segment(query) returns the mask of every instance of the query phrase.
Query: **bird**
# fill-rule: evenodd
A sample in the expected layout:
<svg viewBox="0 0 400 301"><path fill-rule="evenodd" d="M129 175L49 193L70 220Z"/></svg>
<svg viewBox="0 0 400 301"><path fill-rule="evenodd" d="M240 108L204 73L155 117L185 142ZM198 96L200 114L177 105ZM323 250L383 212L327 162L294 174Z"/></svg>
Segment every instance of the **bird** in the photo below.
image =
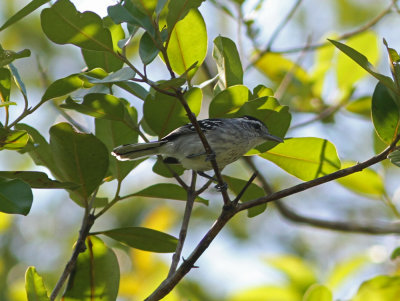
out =
<svg viewBox="0 0 400 301"><path fill-rule="evenodd" d="M129 160L135 160L155 155L162 155L164 163L171 164L180 164L186 169L201 172L213 169L211 159L215 158L219 168L221 170L227 165L234 162L255 147L267 141L271 141L282 143L283 139L270 133L267 127L263 122L256 118L251 116L243 116L235 118L215 118L199 120L198 123L213 152L211 155L207 154L198 134L193 124L191 123L184 125L174 130L159 140L151 142L143 143L127 144L121 145L113 149L112 153L117 159L122 161Z"/></svg>

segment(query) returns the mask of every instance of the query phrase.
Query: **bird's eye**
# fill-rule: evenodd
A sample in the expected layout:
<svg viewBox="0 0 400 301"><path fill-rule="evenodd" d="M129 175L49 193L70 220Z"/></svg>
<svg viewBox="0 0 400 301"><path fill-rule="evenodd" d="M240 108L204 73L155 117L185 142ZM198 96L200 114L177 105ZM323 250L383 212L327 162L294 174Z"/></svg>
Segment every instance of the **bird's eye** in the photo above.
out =
<svg viewBox="0 0 400 301"><path fill-rule="evenodd" d="M262 126L258 123L255 123L254 126L255 129L259 130L261 127Z"/></svg>

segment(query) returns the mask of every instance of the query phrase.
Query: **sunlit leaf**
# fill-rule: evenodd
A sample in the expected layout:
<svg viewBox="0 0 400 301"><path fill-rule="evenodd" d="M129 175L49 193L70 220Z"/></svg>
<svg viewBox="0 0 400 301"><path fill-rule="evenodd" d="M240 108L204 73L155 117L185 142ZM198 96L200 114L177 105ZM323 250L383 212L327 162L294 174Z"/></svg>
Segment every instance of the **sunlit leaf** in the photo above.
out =
<svg viewBox="0 0 400 301"><path fill-rule="evenodd" d="M204 0L177 0L173 1L169 1L168 8L168 13L166 18L167 26L169 33L170 31L171 33L175 26L180 20L184 19L191 9L198 8Z"/></svg>
<svg viewBox="0 0 400 301"><path fill-rule="evenodd" d="M392 90L395 90L395 88L393 80L389 77L376 72L372 64L368 61L367 57L362 54L354 49L350 47L345 44L332 40L328 40L348 56L364 69L373 76L381 82L388 88ZM346 76L348 75L347 73Z"/></svg>
<svg viewBox="0 0 400 301"><path fill-rule="evenodd" d="M134 196L149 197L153 198L170 199L174 200L187 201L187 192L180 186L175 184L169 183L160 183L148 187L131 195ZM200 197L196 197L195 201L208 205L208 201Z"/></svg>
<svg viewBox="0 0 400 301"><path fill-rule="evenodd" d="M259 155L261 157L271 161L289 173L299 178L304 181L308 181L331 173L337 171L341 165L335 146L327 140L319 138L309 137L304 138L295 138L285 139L284 143L279 144L267 152Z"/></svg>
<svg viewBox="0 0 400 301"><path fill-rule="evenodd" d="M113 52L113 45L111 35L109 30L103 27L103 21L98 15L90 11L87 11L83 13L78 12L73 4L68 0L59 0L49 8L44 9L41 14L41 23L43 31L50 40L58 44L73 44L84 49Z"/></svg>
<svg viewBox="0 0 400 301"><path fill-rule="evenodd" d="M344 261L340 262L334 266L333 270L330 273L326 282L326 285L333 290L337 289L342 283L344 283L357 272L369 262L367 257L363 255L360 255Z"/></svg>
<svg viewBox="0 0 400 301"><path fill-rule="evenodd" d="M301 291L303 291L311 284L316 282L316 276L314 271L310 265L305 261L299 257L294 256L290 255L280 255L265 259L266 262L284 274L289 280L292 285L296 287Z"/></svg>
<svg viewBox="0 0 400 301"><path fill-rule="evenodd" d="M308 82L309 78L306 71L292 61L286 58L280 54L268 52L269 53L264 54L260 59L256 61L255 66L270 79L277 82L281 82L284 76L289 72L300 82Z"/></svg>
<svg viewBox="0 0 400 301"><path fill-rule="evenodd" d="M325 286L320 284L315 284L311 286L310 286L307 290L303 297L302 301L331 301L333 300L333 296L331 291Z"/></svg>
<svg viewBox="0 0 400 301"><path fill-rule="evenodd" d="M29 212L33 201L33 197L31 188L28 184L21 180L17 179L7 180L0 177L0 211L6 213L27 215Z"/></svg>
<svg viewBox="0 0 400 301"><path fill-rule="evenodd" d="M63 301L89 300L98 301L115 301L117 298L119 285L120 273L117 258L113 251L104 244L99 238L92 236L86 239L86 248L85 252L79 254L76 265L73 272L70 276L63 299Z"/></svg>
<svg viewBox="0 0 400 301"><path fill-rule="evenodd" d="M349 89L359 80L367 75L367 72L361 68L358 68L355 62L344 53L340 52L337 59L337 67L336 71L338 86L342 89ZM356 49L366 57L368 57L370 63L373 65L377 63L379 57L378 44L378 39L376 33L370 31L366 31L347 40L346 45L351 48ZM352 73L347 71L352 70Z"/></svg>
<svg viewBox="0 0 400 301"><path fill-rule="evenodd" d="M73 74L63 78L59 79L50 84L50 85L46 90L43 96L42 97L42 102L45 101L68 94L74 91L84 87L85 81L83 80L79 74Z"/></svg>
<svg viewBox="0 0 400 301"><path fill-rule="evenodd" d="M301 300L301 296L297 289L288 287L265 285L239 291L235 293L226 300L231 301L261 301L259 300L268 301L297 301Z"/></svg>
<svg viewBox="0 0 400 301"><path fill-rule="evenodd" d="M197 66L200 66L204 60L207 52L207 33L205 23L202 16L198 10L193 9L189 11L185 18L177 23L172 31L167 50L167 54L173 71L180 75L184 73L192 65L197 62ZM188 75L192 77L195 71L193 69Z"/></svg>
<svg viewBox="0 0 400 301"><path fill-rule="evenodd" d="M372 119L376 132L383 142L390 144L395 138L399 134L400 120L400 114L399 107L396 103L395 97L390 92L382 83L378 83L375 88L372 98Z"/></svg>
<svg viewBox="0 0 400 301"><path fill-rule="evenodd" d="M129 246L138 249L146 251L162 253L167 253L174 252L176 248L177 242L177 238L168 234L148 228L140 227L128 227L126 228L122 228L105 231L98 232L95 234L102 234L112 238Z"/></svg>
<svg viewBox="0 0 400 301"><path fill-rule="evenodd" d="M69 123L60 123L51 127L50 132L50 146L53 153L54 162L58 165L63 180L79 184L80 188L74 191L86 200L94 190L102 181L107 171L109 157L108 150L102 142L92 134L77 133Z"/></svg>
<svg viewBox="0 0 400 301"><path fill-rule="evenodd" d="M149 95L144 104L143 109L144 117L148 126L157 134L162 137L182 125L189 123L189 120L186 112L179 100L175 97L170 96L159 92L155 92L154 97ZM185 99L191 110L196 116L199 114L202 100L202 91L198 88L193 88L184 94Z"/></svg>
<svg viewBox="0 0 400 301"><path fill-rule="evenodd" d="M369 96L364 96L366 97L361 97L357 99L353 100L346 105L345 108L350 112L360 115L364 117L370 118L371 114L372 98Z"/></svg>
<svg viewBox="0 0 400 301"><path fill-rule="evenodd" d="M224 118L233 117L236 112L249 100L251 95L249 90L246 86L242 85L236 85L228 88L222 91L215 96L212 100L209 107L209 118Z"/></svg>
<svg viewBox="0 0 400 301"><path fill-rule="evenodd" d="M368 195L372 197L379 198L385 194L384 182L381 176L377 172L370 168L366 168L361 171L336 180L340 184L349 189L355 192L360 194L364 194ZM347 168L353 166L357 164L357 162L347 161L343 161L341 167L342 169Z"/></svg>
<svg viewBox="0 0 400 301"><path fill-rule="evenodd" d="M11 130L3 128L0 128L0 150L5 149L14 150L18 150L24 147L28 143L29 137L29 136L26 131L22 130Z"/></svg>
<svg viewBox="0 0 400 301"><path fill-rule="evenodd" d="M386 301L396 301L400 295L400 276L391 276L381 275L373 278L362 283L358 291L355 296L350 300L355 301L375 301L379 300Z"/></svg>
<svg viewBox="0 0 400 301"><path fill-rule="evenodd" d="M50 301L42 277L37 273L36 268L31 266L27 270L25 276L25 288L27 295L27 300L30 301Z"/></svg>

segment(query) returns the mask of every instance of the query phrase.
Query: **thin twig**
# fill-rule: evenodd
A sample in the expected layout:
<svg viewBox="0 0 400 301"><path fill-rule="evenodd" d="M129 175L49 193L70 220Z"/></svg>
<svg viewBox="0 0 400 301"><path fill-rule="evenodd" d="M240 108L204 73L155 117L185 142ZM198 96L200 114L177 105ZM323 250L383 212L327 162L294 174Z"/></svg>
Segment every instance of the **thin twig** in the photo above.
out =
<svg viewBox="0 0 400 301"><path fill-rule="evenodd" d="M192 179L190 188L187 192L187 199L186 203L185 210L179 235L179 238L177 246L172 258L172 262L170 268L167 278L171 277L175 272L181 257L182 251L186 237L189 223L193 207L194 201L196 197L195 192L195 187L197 175L195 171L192 171Z"/></svg>
<svg viewBox="0 0 400 301"><path fill-rule="evenodd" d="M311 188L346 176L362 170L386 159L389 153L396 147L396 143L400 140L400 134L392 143L392 144L379 154L365 161L344 169L342 169L322 177L290 187L260 198L244 203L238 204L238 211L246 210L255 206L263 204L274 201L297 193Z"/></svg>
<svg viewBox="0 0 400 301"><path fill-rule="evenodd" d="M236 197L232 202L233 205L236 206L243 195L254 180L257 176L258 175L258 171L255 170L253 174L242 189Z"/></svg>
<svg viewBox="0 0 400 301"><path fill-rule="evenodd" d="M293 16L301 4L302 0L297 0L291 9L288 14L281 22L277 27L272 34L270 39L265 48L264 52L270 52L273 44L274 43L276 39L282 31L285 26L286 26Z"/></svg>
<svg viewBox="0 0 400 301"><path fill-rule="evenodd" d="M74 248L72 255L65 267L63 272L59 279L50 296L50 301L54 301L59 293L65 282L75 267L77 259L80 253L82 253L85 249L85 242L89 232L94 222L94 216L86 212L83 219L81 228L79 232L79 236Z"/></svg>
<svg viewBox="0 0 400 301"><path fill-rule="evenodd" d="M335 38L335 40L344 40L359 34L369 29L375 25L388 14L391 12L394 7L396 7L395 0L392 0L391 4L378 15L373 19L368 22L362 26L353 31L343 34ZM325 47L332 44L328 42L324 42L320 43L311 44L306 48L304 46L285 49L279 50L272 50L267 48L259 53L252 61L252 67L261 59L264 54L268 53L285 54L294 53L302 51L306 49L306 51L311 51L323 47Z"/></svg>
<svg viewBox="0 0 400 301"><path fill-rule="evenodd" d="M400 228L398 224L394 224L378 225L375 223L366 225L362 225L353 223L337 221L328 221L315 218L311 217L307 217L299 214L294 211L289 207L281 200L276 200L275 203L276 206L281 215L293 222L304 224L315 227L336 231L340 231L353 233L374 234L378 235L383 234L387 234L400 233ZM273 193L273 190L265 178L261 173L258 178L264 190L268 194ZM245 157L245 162L253 171L257 171L258 169L250 157Z"/></svg>
<svg viewBox="0 0 400 301"><path fill-rule="evenodd" d="M193 251L180 266L173 275L160 284L160 286L144 301L152 301L159 300L166 296L180 281L194 266L195 263L204 252L230 219L239 212L268 202L275 201L282 198L311 188L325 183L348 175L362 170L385 159L390 152L396 147L396 143L400 140L400 136L398 136L389 147L379 154L355 166L338 171L323 177L300 184L268 195L264 197L247 202L239 204L236 206L224 206L222 211L219 217Z"/></svg>

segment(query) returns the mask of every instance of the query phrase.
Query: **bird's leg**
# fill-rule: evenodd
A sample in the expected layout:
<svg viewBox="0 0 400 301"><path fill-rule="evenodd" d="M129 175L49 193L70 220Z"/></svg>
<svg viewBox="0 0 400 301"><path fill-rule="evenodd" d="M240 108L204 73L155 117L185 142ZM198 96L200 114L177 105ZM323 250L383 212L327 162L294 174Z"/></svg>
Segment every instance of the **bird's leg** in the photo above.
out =
<svg viewBox="0 0 400 301"><path fill-rule="evenodd" d="M215 182L219 182L218 181L215 177L213 177L207 174L202 171L197 171L198 174L203 177L213 181ZM228 187L227 183L226 184L225 182L221 185L218 184L214 187L220 192L227 189Z"/></svg>

